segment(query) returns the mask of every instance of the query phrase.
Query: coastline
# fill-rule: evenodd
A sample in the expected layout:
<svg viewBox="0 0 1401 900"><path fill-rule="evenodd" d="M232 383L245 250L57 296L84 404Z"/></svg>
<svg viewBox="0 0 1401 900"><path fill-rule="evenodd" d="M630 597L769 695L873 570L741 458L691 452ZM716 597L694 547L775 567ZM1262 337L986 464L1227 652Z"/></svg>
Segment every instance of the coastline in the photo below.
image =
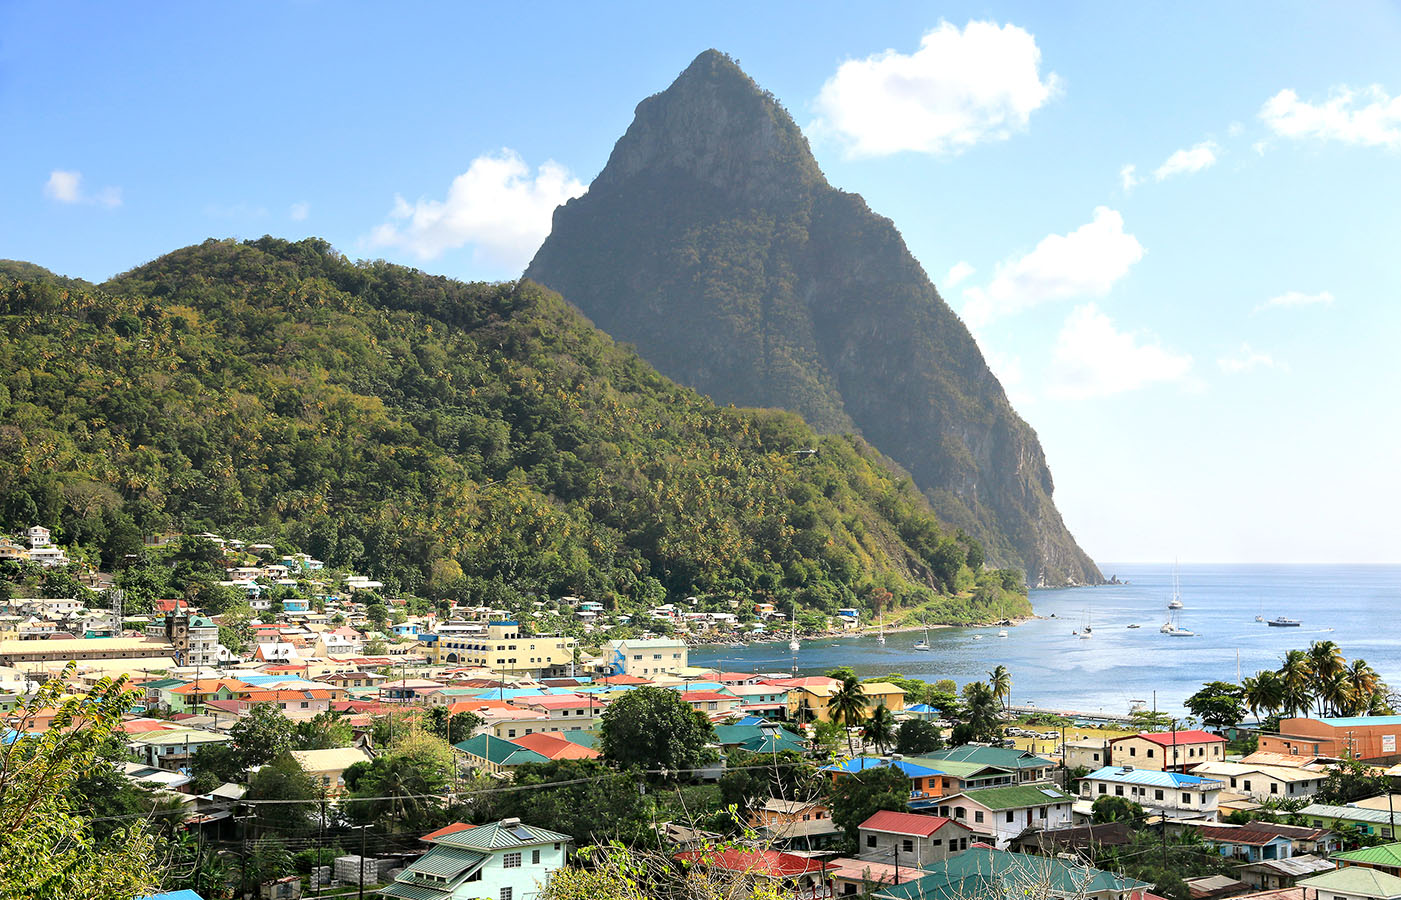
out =
<svg viewBox="0 0 1401 900"><path fill-rule="evenodd" d="M946 624L886 626L883 632L888 635L913 633L958 628L970 629L1004 627L1013 627L1044 617L1037 615L1030 615L991 622L962 625ZM772 637L747 640L738 640L722 637L696 640L687 639L687 647L725 646L738 645L745 646L755 643L774 643L787 644L789 636L776 634ZM858 629L831 630L815 634L797 635L798 642L865 637L881 633L877 626L866 626Z"/></svg>

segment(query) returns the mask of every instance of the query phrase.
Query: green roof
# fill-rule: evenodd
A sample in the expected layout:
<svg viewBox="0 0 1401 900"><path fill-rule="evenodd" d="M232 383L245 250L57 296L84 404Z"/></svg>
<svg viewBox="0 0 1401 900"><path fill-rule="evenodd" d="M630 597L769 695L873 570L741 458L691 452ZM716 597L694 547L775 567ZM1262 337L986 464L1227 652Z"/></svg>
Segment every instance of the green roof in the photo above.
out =
<svg viewBox="0 0 1401 900"><path fill-rule="evenodd" d="M408 866L396 880L405 881L412 879L413 873L418 873L442 877L453 880L475 868L489 858L488 854L477 851L467 851L445 846L435 846L423 856Z"/></svg>
<svg viewBox="0 0 1401 900"><path fill-rule="evenodd" d="M986 788L963 792L957 796L965 797L991 810L1002 810L1042 806L1050 803L1073 802L1074 798L1049 785L1020 785Z"/></svg>
<svg viewBox="0 0 1401 900"><path fill-rule="evenodd" d="M944 861L924 866L927 875L913 881L877 889L875 897L893 900L950 900L973 897L1021 896L1029 888L1061 896L1079 896L1108 891L1123 893L1149 889L1153 885L1102 870L1074 864L1055 858L981 848L971 848Z"/></svg>
<svg viewBox="0 0 1401 900"><path fill-rule="evenodd" d="M484 759L493 764L503 766L516 766L528 763L549 762L548 757L490 734L480 734L455 745L456 749L472 756Z"/></svg>
<svg viewBox="0 0 1401 900"><path fill-rule="evenodd" d="M1390 843L1333 854L1331 858L1340 861L1371 865L1379 865L1395 867L1401 867L1401 843Z"/></svg>
<svg viewBox="0 0 1401 900"><path fill-rule="evenodd" d="M188 683L186 680L177 678L166 678L151 682L147 682L140 686L143 689L149 690L153 689L158 690L179 686Z"/></svg>
<svg viewBox="0 0 1401 900"><path fill-rule="evenodd" d="M468 850L490 850L507 849L551 843L572 843L572 838L567 835L520 823L507 825L503 822L497 822L470 829L454 832L434 839L435 845Z"/></svg>
<svg viewBox="0 0 1401 900"><path fill-rule="evenodd" d="M969 762L983 765L1016 770L1027 768L1042 768L1054 766L1052 762L1026 751L1008 748L989 747L965 745L928 754L926 758L949 762Z"/></svg>
<svg viewBox="0 0 1401 900"><path fill-rule="evenodd" d="M723 746L739 745L749 740L764 737L764 733L758 725L715 725L714 729L717 743Z"/></svg>
<svg viewBox="0 0 1401 900"><path fill-rule="evenodd" d="M380 890L381 895L402 900L448 900L453 895L451 891L395 881Z"/></svg>
<svg viewBox="0 0 1401 900"><path fill-rule="evenodd" d="M1392 898L1401 896L1401 878L1366 866L1348 866L1298 881L1295 886L1345 894L1354 894L1374 898Z"/></svg>
<svg viewBox="0 0 1401 900"><path fill-rule="evenodd" d="M994 767L979 763L945 760L932 757L919 757L917 758L906 758L906 761L964 780L977 776L981 773L998 774L1011 777L1013 773L1009 770L999 767Z"/></svg>
<svg viewBox="0 0 1401 900"><path fill-rule="evenodd" d="M743 741L738 745L740 749L754 753L771 753L789 751L805 755L809 750L806 746L790 737L785 732L775 735L765 735Z"/></svg>
<svg viewBox="0 0 1401 900"><path fill-rule="evenodd" d="M599 738L597 734L593 732L582 730L577 731L573 731L554 733L555 736L584 747L594 748Z"/></svg>

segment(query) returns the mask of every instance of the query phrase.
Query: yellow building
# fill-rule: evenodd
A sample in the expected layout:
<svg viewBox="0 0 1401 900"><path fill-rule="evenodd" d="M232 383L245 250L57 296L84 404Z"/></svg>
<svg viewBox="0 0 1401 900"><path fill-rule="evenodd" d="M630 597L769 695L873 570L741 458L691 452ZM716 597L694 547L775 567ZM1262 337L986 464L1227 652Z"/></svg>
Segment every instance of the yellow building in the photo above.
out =
<svg viewBox="0 0 1401 900"><path fill-rule="evenodd" d="M832 695L840 688L842 683L835 679L823 677L804 677L771 682L787 687L788 718L796 720L831 721L830 704ZM893 714L904 711L904 691L894 684L878 682L860 684L865 703L865 716L878 706L886 706Z"/></svg>
<svg viewBox="0 0 1401 900"><path fill-rule="evenodd" d="M440 635L437 656L442 663L479 666L500 673L547 677L568 675L573 663L577 640L561 636L532 636L521 633L517 621L502 620L489 622L486 635Z"/></svg>

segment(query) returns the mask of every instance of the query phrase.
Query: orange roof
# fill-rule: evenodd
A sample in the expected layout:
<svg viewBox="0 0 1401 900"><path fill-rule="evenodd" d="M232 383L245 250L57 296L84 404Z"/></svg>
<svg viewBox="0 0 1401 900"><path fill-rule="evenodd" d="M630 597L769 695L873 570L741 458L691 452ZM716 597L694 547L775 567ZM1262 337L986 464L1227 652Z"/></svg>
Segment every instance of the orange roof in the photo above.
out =
<svg viewBox="0 0 1401 900"><path fill-rule="evenodd" d="M246 700L253 703L268 702L274 702L297 699L315 700L330 699L332 695L330 691L317 689L303 690L266 690L249 692L246 696Z"/></svg>
<svg viewBox="0 0 1401 900"><path fill-rule="evenodd" d="M222 688L235 693L249 687L244 682L234 679L207 679L202 681L198 680L172 689L172 694L187 695L193 693L203 694L216 692Z"/></svg>
<svg viewBox="0 0 1401 900"><path fill-rule="evenodd" d="M716 867L728 871L774 878L783 878L809 873L819 873L837 867L822 861L773 850L754 850L737 848L723 850L701 851L688 851L676 854L675 859Z"/></svg>
<svg viewBox="0 0 1401 900"><path fill-rule="evenodd" d="M596 679L596 683L611 685L642 685L652 683L647 679L625 674L619 674Z"/></svg>
<svg viewBox="0 0 1401 900"><path fill-rule="evenodd" d="M455 822L421 836L420 840L427 842L432 842L439 838L458 832L475 828L476 826L470 824L459 822Z"/></svg>
<svg viewBox="0 0 1401 900"><path fill-rule="evenodd" d="M589 759L598 758L602 755L596 750L547 733L533 733L511 739L511 742L519 746L536 752L551 759Z"/></svg>

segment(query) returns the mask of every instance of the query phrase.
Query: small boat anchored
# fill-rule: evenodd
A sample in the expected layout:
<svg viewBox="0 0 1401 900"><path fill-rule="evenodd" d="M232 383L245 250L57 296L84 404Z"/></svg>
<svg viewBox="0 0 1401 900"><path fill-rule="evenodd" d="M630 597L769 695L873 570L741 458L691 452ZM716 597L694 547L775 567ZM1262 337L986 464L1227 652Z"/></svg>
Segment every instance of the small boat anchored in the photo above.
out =
<svg viewBox="0 0 1401 900"><path fill-rule="evenodd" d="M1300 627L1301 621L1296 619L1292 619L1282 616L1280 616L1268 621L1266 624L1271 627Z"/></svg>
<svg viewBox="0 0 1401 900"><path fill-rule="evenodd" d="M1007 629L1001 629L998 633L998 638L1007 638L1009 635Z"/></svg>
<svg viewBox="0 0 1401 900"><path fill-rule="evenodd" d="M929 643L928 633L928 629L926 625L924 632L924 638L918 641L913 645L913 649L917 651L929 651L932 649Z"/></svg>

